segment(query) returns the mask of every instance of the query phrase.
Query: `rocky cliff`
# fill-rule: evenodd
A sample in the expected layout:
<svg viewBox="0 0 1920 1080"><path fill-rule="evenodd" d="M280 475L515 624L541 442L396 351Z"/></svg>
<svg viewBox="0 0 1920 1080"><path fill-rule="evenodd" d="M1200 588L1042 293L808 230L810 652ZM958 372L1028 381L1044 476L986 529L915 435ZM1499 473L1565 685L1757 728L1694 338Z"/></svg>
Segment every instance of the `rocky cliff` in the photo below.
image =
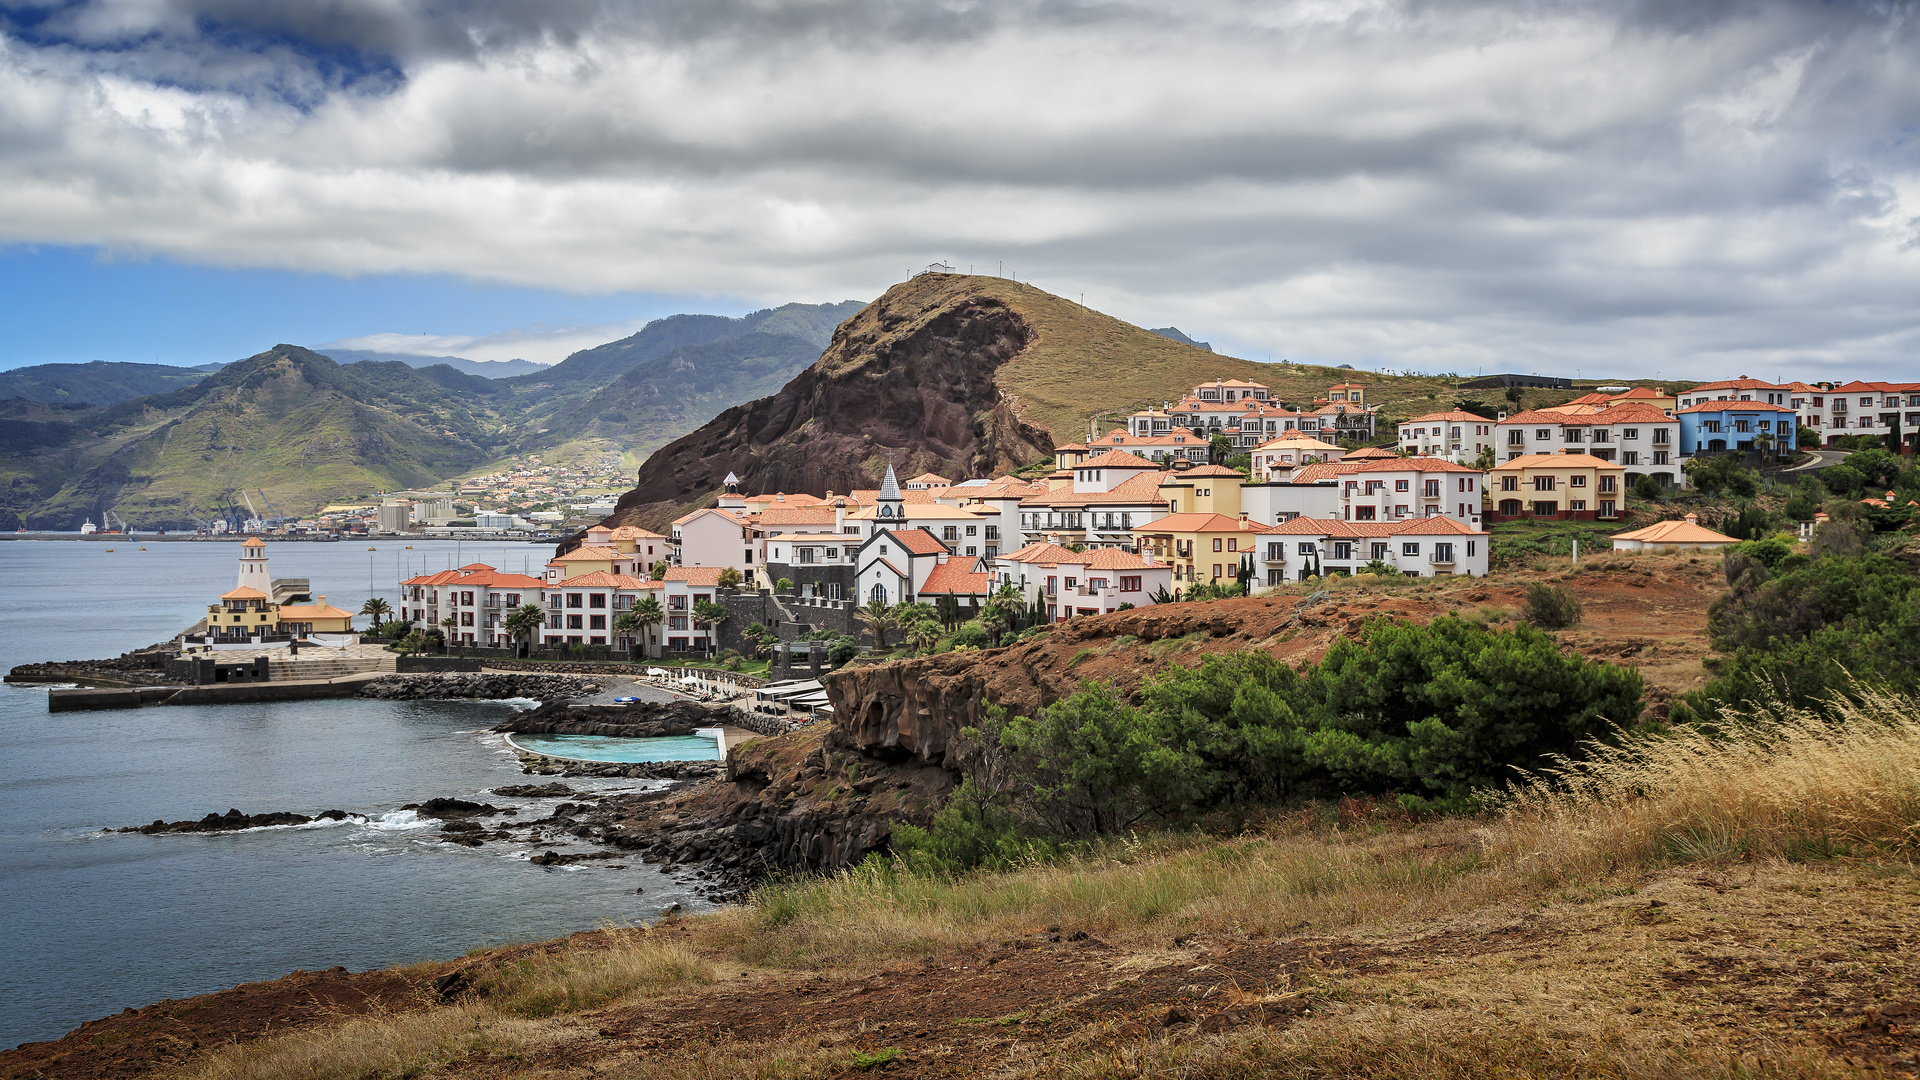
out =
<svg viewBox="0 0 1920 1080"><path fill-rule="evenodd" d="M657 451L641 468L636 487L621 499L612 522L660 528L674 516L718 490L729 471L738 475L747 491L839 491L875 487L889 459L906 475L929 470L950 476L973 477L1006 471L1051 456L1051 434L1025 421L994 377L1000 368L1027 348L1035 331L1006 300L965 284L995 280L928 276L896 287L838 327L824 355L774 395L729 409L699 429Z"/></svg>

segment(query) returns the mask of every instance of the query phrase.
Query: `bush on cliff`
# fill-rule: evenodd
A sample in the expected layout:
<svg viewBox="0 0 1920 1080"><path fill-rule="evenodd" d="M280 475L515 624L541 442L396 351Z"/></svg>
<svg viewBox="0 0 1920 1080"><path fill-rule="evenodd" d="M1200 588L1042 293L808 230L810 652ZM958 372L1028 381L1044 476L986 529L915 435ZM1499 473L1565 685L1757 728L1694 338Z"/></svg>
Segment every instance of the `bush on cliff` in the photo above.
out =
<svg viewBox="0 0 1920 1080"><path fill-rule="evenodd" d="M1725 557L1730 590L1709 608L1708 628L1714 647L1728 655L1712 663L1718 677L1672 707L1675 722L1709 722L1728 706L1744 710L1773 699L1795 708L1821 705L1856 682L1905 694L1920 691L1920 577L1901 561L1879 555L1831 554L1813 558L1795 553L1774 560L1767 541L1737 545Z"/></svg>
<svg viewBox="0 0 1920 1080"><path fill-rule="evenodd" d="M1321 663L1302 674L1262 652L1208 657L1198 669L1177 668L1147 683L1138 707L1096 682L1029 717L990 713L984 738L1006 750L1022 779L1007 790L1030 792L1020 808L1041 831L1070 835L1108 834L1147 820L1174 821L1223 807L1367 793L1395 793L1412 809L1464 807L1483 789L1502 787L1521 769L1538 768L1616 723L1633 721L1644 687L1638 671L1562 653L1551 636L1524 625L1496 632L1452 617L1424 627L1376 618L1358 641L1338 640Z"/></svg>

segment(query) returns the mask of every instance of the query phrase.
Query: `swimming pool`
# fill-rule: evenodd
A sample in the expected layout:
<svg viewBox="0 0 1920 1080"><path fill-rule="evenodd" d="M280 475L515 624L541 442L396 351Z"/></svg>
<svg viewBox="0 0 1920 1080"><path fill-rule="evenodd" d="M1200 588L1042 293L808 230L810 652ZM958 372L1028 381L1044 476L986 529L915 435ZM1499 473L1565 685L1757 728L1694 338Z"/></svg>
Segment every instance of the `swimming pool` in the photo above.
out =
<svg viewBox="0 0 1920 1080"><path fill-rule="evenodd" d="M537 734L515 734L508 737L511 743L531 752L561 758L603 762L630 763L681 761L709 761L721 759L720 745L716 731L685 736L627 737L584 735Z"/></svg>

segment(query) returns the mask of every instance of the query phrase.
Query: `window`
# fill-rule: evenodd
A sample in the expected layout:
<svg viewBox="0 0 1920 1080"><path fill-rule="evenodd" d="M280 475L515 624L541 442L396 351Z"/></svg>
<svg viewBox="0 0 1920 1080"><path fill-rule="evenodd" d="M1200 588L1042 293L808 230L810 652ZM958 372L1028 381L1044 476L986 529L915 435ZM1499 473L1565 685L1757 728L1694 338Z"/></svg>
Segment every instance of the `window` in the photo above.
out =
<svg viewBox="0 0 1920 1080"><path fill-rule="evenodd" d="M562 616L558 614L551 614L548 619L547 626L550 629L562 629Z"/></svg>
<svg viewBox="0 0 1920 1080"><path fill-rule="evenodd" d="M600 594L596 593L589 596L589 601L588 605L590 608L603 609L607 607L606 598L605 594Z"/></svg>
<svg viewBox="0 0 1920 1080"><path fill-rule="evenodd" d="M1222 538L1217 537L1213 539L1213 551L1220 552L1223 550L1223 542Z"/></svg>
<svg viewBox="0 0 1920 1080"><path fill-rule="evenodd" d="M1509 430L1507 441L1508 445L1513 446L1519 446L1524 445L1525 439L1525 432L1519 429Z"/></svg>
<svg viewBox="0 0 1920 1080"><path fill-rule="evenodd" d="M1578 443L1583 441L1584 435L1583 429L1573 428L1564 429L1564 441L1568 443Z"/></svg>
<svg viewBox="0 0 1920 1080"><path fill-rule="evenodd" d="M572 630L583 629L583 617L579 615L569 615L567 618L567 629Z"/></svg>
<svg viewBox="0 0 1920 1080"><path fill-rule="evenodd" d="M1337 560L1348 560L1352 558L1352 550L1353 546L1351 541L1335 541L1333 545L1333 557Z"/></svg>
<svg viewBox="0 0 1920 1080"><path fill-rule="evenodd" d="M474 620L474 614L471 612L462 612L460 617L462 626L471 626L475 625Z"/></svg>
<svg viewBox="0 0 1920 1080"><path fill-rule="evenodd" d="M1227 551L1232 552L1237 551L1237 538L1227 538Z"/></svg>
<svg viewBox="0 0 1920 1080"><path fill-rule="evenodd" d="M1577 512L1586 510L1586 500L1570 500L1569 507L1569 512Z"/></svg>
<svg viewBox="0 0 1920 1080"><path fill-rule="evenodd" d="M1301 555L1313 555L1316 551L1316 544L1310 541L1297 543L1297 552ZM1279 557L1279 545L1270 545L1270 553L1269 558L1275 559Z"/></svg>
<svg viewBox="0 0 1920 1080"><path fill-rule="evenodd" d="M1409 557L1417 557L1419 554L1419 542L1407 542L1402 544L1402 556Z"/></svg>
<svg viewBox="0 0 1920 1080"><path fill-rule="evenodd" d="M1212 564L1212 576L1214 579L1218 579L1222 577L1222 564Z"/></svg>
<svg viewBox="0 0 1920 1080"><path fill-rule="evenodd" d="M1410 490L1410 481L1403 479L1395 481L1395 492L1405 492Z"/></svg>
<svg viewBox="0 0 1920 1080"><path fill-rule="evenodd" d="M1501 490L1508 491L1517 491L1520 487L1520 477L1511 475L1501 477Z"/></svg>
<svg viewBox="0 0 1920 1080"><path fill-rule="evenodd" d="M1603 493L1611 493L1616 491L1617 478L1612 475L1604 475L1599 478L1598 490Z"/></svg>
<svg viewBox="0 0 1920 1080"><path fill-rule="evenodd" d="M1375 520L1376 514L1376 508L1372 506L1359 506L1354 509L1354 520L1369 521Z"/></svg>
<svg viewBox="0 0 1920 1080"><path fill-rule="evenodd" d="M1467 541L1466 546L1466 553L1469 558L1473 557L1476 552L1476 541Z"/></svg>
<svg viewBox="0 0 1920 1080"><path fill-rule="evenodd" d="M1612 500L1600 500L1599 505L1598 516L1602 518L1610 518L1616 516L1616 503Z"/></svg>
<svg viewBox="0 0 1920 1080"><path fill-rule="evenodd" d="M742 563L750 566L754 561L754 554L753 549L744 549Z"/></svg>
<svg viewBox="0 0 1920 1080"><path fill-rule="evenodd" d="M582 593L569 593L567 596L567 607L577 609L583 607L584 598Z"/></svg>
<svg viewBox="0 0 1920 1080"><path fill-rule="evenodd" d="M1142 577L1138 576L1120 576L1119 581L1119 588L1121 592L1141 592Z"/></svg>
<svg viewBox="0 0 1920 1080"><path fill-rule="evenodd" d="M520 594L514 593L509 593L505 595L505 603L507 607L512 607L516 608L521 606L521 598Z"/></svg>
<svg viewBox="0 0 1920 1080"><path fill-rule="evenodd" d="M1574 475L1569 478L1569 486L1578 488L1587 486L1587 477L1584 475Z"/></svg>
<svg viewBox="0 0 1920 1080"><path fill-rule="evenodd" d="M1533 514L1537 517L1552 517L1558 515L1558 504L1554 501L1534 501L1533 506Z"/></svg>
<svg viewBox="0 0 1920 1080"><path fill-rule="evenodd" d="M562 596L558 593L554 593L547 596L549 607L556 610L562 608Z"/></svg>
<svg viewBox="0 0 1920 1080"><path fill-rule="evenodd" d="M588 629L602 630L606 629L606 615L593 615L589 617Z"/></svg>
<svg viewBox="0 0 1920 1080"><path fill-rule="evenodd" d="M668 619L669 630L686 631L689 626L689 619L685 616L673 616Z"/></svg>
<svg viewBox="0 0 1920 1080"><path fill-rule="evenodd" d="M812 564L815 560L815 556L814 549L810 547L801 547L796 549L798 557L799 564Z"/></svg>
<svg viewBox="0 0 1920 1080"><path fill-rule="evenodd" d="M887 598L887 590L883 584L876 583L871 587L870 594L870 600L884 605L888 603Z"/></svg>
<svg viewBox="0 0 1920 1080"><path fill-rule="evenodd" d="M1473 489L1473 481L1469 478L1460 478L1457 483L1457 490L1461 492L1471 492Z"/></svg>
<svg viewBox="0 0 1920 1080"><path fill-rule="evenodd" d="M1639 436L1639 432L1637 428L1624 428L1621 433L1622 440L1637 440Z"/></svg>
<svg viewBox="0 0 1920 1080"><path fill-rule="evenodd" d="M1666 444L1670 444L1671 440L1671 429L1660 428L1653 431L1652 442L1657 445Z"/></svg>
<svg viewBox="0 0 1920 1080"><path fill-rule="evenodd" d="M1539 476L1534 478L1534 490L1539 491L1551 491L1556 489L1556 477L1549 475Z"/></svg>
<svg viewBox="0 0 1920 1080"><path fill-rule="evenodd" d="M1371 544L1371 559L1382 560L1387 558L1389 550L1389 544L1384 542L1375 542Z"/></svg>
<svg viewBox="0 0 1920 1080"><path fill-rule="evenodd" d="M943 527L942 535L942 539L946 541L954 541L958 539L957 527L949 525Z"/></svg>
<svg viewBox="0 0 1920 1080"><path fill-rule="evenodd" d="M1551 429L1536 429L1535 434L1535 439L1541 441L1549 441L1553 438Z"/></svg>
<svg viewBox="0 0 1920 1080"><path fill-rule="evenodd" d="M1280 561L1283 557L1283 543L1268 543L1266 557L1268 561ZM1303 554L1311 554L1312 545L1307 544L1302 544Z"/></svg>
<svg viewBox="0 0 1920 1080"><path fill-rule="evenodd" d="M1438 497L1440 494L1440 481L1435 479L1425 481L1423 488L1423 495L1426 497Z"/></svg>
<svg viewBox="0 0 1920 1080"><path fill-rule="evenodd" d="M1446 564L1454 562L1453 551L1453 545L1449 543L1435 543L1432 559L1434 563Z"/></svg>

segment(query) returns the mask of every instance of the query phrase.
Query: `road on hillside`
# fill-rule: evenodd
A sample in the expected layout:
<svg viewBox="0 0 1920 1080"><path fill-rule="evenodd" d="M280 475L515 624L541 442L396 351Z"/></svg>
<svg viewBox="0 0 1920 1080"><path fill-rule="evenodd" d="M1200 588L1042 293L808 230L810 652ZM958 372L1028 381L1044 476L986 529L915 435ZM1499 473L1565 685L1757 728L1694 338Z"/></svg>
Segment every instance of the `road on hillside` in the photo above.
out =
<svg viewBox="0 0 1920 1080"><path fill-rule="evenodd" d="M1812 461L1783 470L1785 472L1813 471L1823 469L1839 463L1850 453L1849 451L1827 450L1807 450L1813 457Z"/></svg>

